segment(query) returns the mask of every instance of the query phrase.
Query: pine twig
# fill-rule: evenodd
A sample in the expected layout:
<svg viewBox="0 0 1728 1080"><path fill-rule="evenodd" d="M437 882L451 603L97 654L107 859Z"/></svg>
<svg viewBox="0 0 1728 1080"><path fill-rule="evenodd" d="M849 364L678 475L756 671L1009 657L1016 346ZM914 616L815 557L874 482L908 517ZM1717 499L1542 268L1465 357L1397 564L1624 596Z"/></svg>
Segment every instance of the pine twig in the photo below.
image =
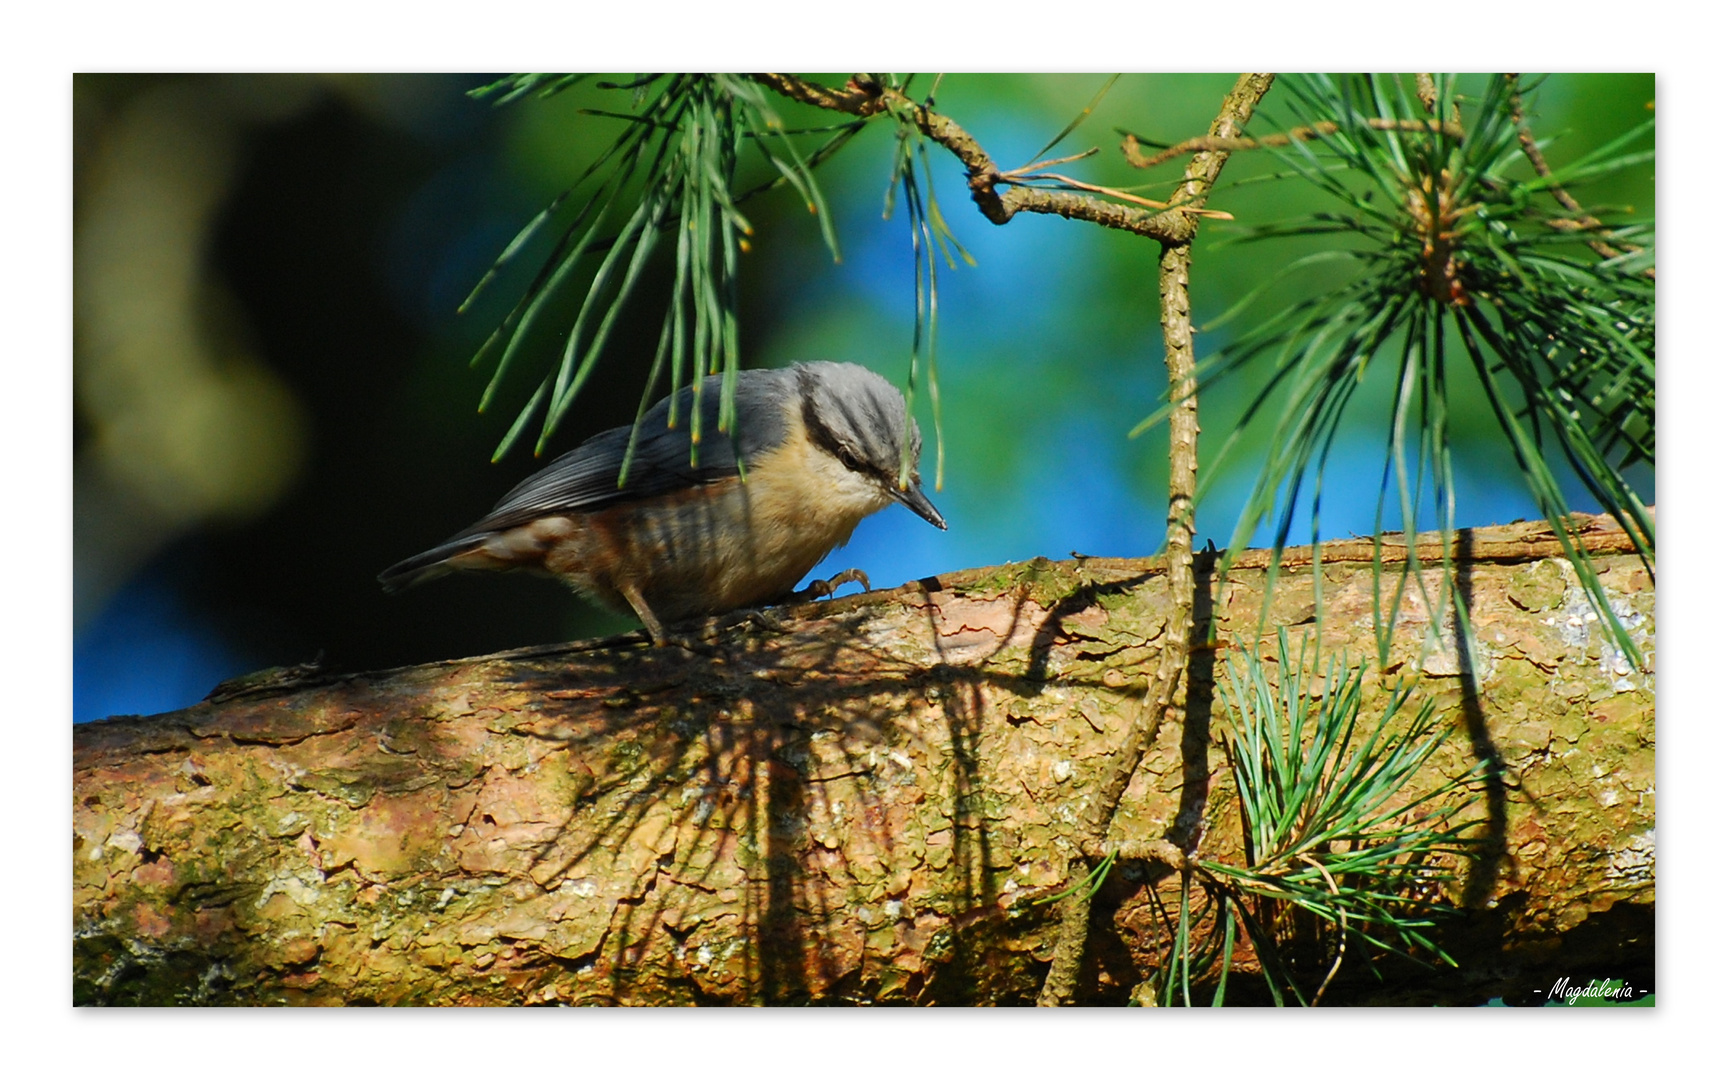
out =
<svg viewBox="0 0 1728 1080"><path fill-rule="evenodd" d="M1431 73L1416 73L1415 78L1418 97L1427 112L1434 115L1437 111L1439 92Z"/></svg>
<svg viewBox="0 0 1728 1080"><path fill-rule="evenodd" d="M1190 232L1186 238L1165 243L1160 261L1160 289L1169 393L1179 404L1171 414L1170 491L1165 559L1171 607L1155 678L1149 680L1148 696L1129 728L1082 823L1081 851L1100 845L1108 833L1121 798L1173 701L1189 656L1189 636L1193 615L1193 515L1197 476L1198 413L1189 293ZM1068 1005L1075 1000L1085 949L1091 902L1089 891L1076 889L1064 899L1056 950L1037 1003L1042 1006ZM1244 74L1238 79L1212 126L1211 137L1227 140L1241 130L1274 80L1271 74ZM1228 147L1204 149L1193 158L1170 201L1201 209L1229 155ZM1070 861L1070 880L1078 881L1091 872L1090 859L1083 853Z"/></svg>
<svg viewBox="0 0 1728 1080"><path fill-rule="evenodd" d="M1515 89L1517 74L1509 73L1505 77L1515 85L1510 97L1512 119L1517 129L1520 146L1539 177L1547 180L1552 177L1552 172L1529 128L1524 115L1521 97ZM1574 217L1548 222L1551 227L1567 231L1587 231L1608 232L1607 225L1585 211L1582 206L1560 183L1550 182L1547 189L1563 207L1572 213ZM1616 246L1599 239L1587 240L1588 246L1604 259L1616 258L1623 254L1642 250L1633 245ZM1646 272L1653 278L1654 267Z"/></svg>
<svg viewBox="0 0 1728 1080"><path fill-rule="evenodd" d="M1328 121L1309 126L1299 127L1285 133L1260 137L1207 135L1189 139L1147 156L1141 150L1141 140L1132 133L1125 133L1122 148L1127 163L1136 168L1152 168L1186 154L1205 151L1226 151L1249 150L1288 145L1334 134L1339 131L1339 124ZM1365 125L1374 130L1413 132L1439 132L1455 139L1463 139L1462 125L1456 122L1368 118Z"/></svg>
<svg viewBox="0 0 1728 1080"><path fill-rule="evenodd" d="M1159 211L1116 203L1083 190L1040 188L1014 184L1013 172L1000 169L980 143L954 120L865 75L854 75L840 92L784 73L751 74L752 79L788 98L825 109L863 117L874 116L891 109L908 115L923 135L952 153L965 166L970 194L982 214L994 224L1005 224L1020 212L1053 214L1128 232L1164 243L1185 243L1192 239L1196 228L1191 203ZM1011 186L1007 192L996 191L1002 184Z"/></svg>

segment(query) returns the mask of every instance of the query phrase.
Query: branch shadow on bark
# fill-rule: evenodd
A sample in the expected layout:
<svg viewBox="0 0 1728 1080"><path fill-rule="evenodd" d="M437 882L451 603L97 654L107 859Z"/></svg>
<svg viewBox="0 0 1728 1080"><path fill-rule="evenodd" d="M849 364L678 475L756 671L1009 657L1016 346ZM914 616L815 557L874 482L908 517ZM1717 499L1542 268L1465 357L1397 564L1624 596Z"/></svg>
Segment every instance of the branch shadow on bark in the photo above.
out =
<svg viewBox="0 0 1728 1080"><path fill-rule="evenodd" d="M1158 560L1086 560L979 570L789 612L787 633L723 632L720 658L645 647L637 637L553 646L243 692L176 713L82 725L74 733L75 1000L83 1004L1026 1003L1035 1000L1051 957L1057 895L1111 745L1141 716L1148 674L1165 658L1169 599ZM1490 803L1498 861L1475 872L1492 894L1443 945L1470 970L1391 972L1379 986L1341 974L1327 1004L1426 998L1464 1002L1551 985L1555 975L1648 970L1653 907L1652 684L1646 671L1622 688L1565 633L1564 590L1541 573L1558 546L1510 528L1463 538L1471 559L1455 566L1488 657L1457 649L1473 692L1446 705L1461 719L1435 781L1504 757L1504 777ZM1188 631L1184 695L1132 782L1109 843L1168 844L1228 859L1238 843L1214 744L1218 651L1203 629ZM1124 859L1099 893L1078 1001L1117 1002L1167 956L1172 873L1150 859ZM1251 627L1262 612L1251 566L1215 597L1212 556L1196 552L1193 627ZM1328 547L1328 593L1344 614L1326 621L1336 648L1368 622L1374 589L1356 546ZM1654 594L1619 538L1593 539L1640 618L1653 619ZM1302 622L1306 585L1287 575L1274 608L1281 625ZM1397 655L1418 665L1426 621L1405 620ZM1451 697L1462 669L1431 667L1420 674ZM1576 770L1579 762L1611 762L1616 779ZM1433 544L1422 558L1437 579L1444 556Z"/></svg>
<svg viewBox="0 0 1728 1080"><path fill-rule="evenodd" d="M1154 575L1145 572L1120 581L1085 582L1061 598L1030 629L1024 595L995 651L960 663L913 664L866 643L866 610L840 614L821 636L735 639L723 666L704 667L661 649L637 653L629 696L608 700L602 724L593 724L594 706L555 670L519 671L512 688L539 703L530 734L582 761L609 755L611 769L579 786L559 828L537 848L527 874L544 888L581 876L585 862L634 849L656 850L659 835L675 843L639 872L647 887L638 896L622 896L598 952L566 958L568 966L606 965L613 1001L630 1000L639 960L662 932L682 939L700 917L652 888L659 874L711 896L737 885L714 878L739 859L728 845L760 845L742 860L753 867L743 889L742 945L757 1002L783 1004L874 998L847 943L856 913L829 909L834 880L874 881L892 864L896 836L882 785L899 781L889 753L859 756L834 739L841 763L819 768L812 743L835 729L879 742L897 718L873 701L922 685L926 702L941 705L940 746L925 741L917 751L944 759L941 797L950 836L942 874L947 923L922 950L935 964L909 979L910 997L950 1003L1014 1000L1036 988L1035 971L985 987L969 985L992 941L1015 918L996 902L1002 875L992 845L980 751L988 692L1035 698L1048 678L1051 649L1063 637L1063 619L1095 607L1100 597L1127 594ZM832 863L832 881L811 888L810 848L826 846L814 828L838 802L852 801L873 847L859 860L857 845L836 843L814 861ZM790 652L799 672L871 670L873 678L849 681L830 696L801 686L796 701L773 692ZM1029 628L1033 644L1025 667L1016 671L991 662ZM630 794L681 789L686 801L676 808ZM943 646L933 607L927 631L939 655ZM676 841L694 831L712 839L692 845Z"/></svg>
<svg viewBox="0 0 1728 1080"><path fill-rule="evenodd" d="M1194 553L1192 615L1188 631L1188 652L1184 675L1183 723L1180 739L1181 788L1177 811L1161 837L1183 852L1194 851L1204 831L1212 778L1209 753L1213 740L1213 716L1219 651L1211 637L1214 613L1213 584L1218 552L1204 551ZM1159 859L1124 856L1118 861L1122 872L1104 885L1092 906L1082 984L1087 989L1080 1002L1089 1005L1123 1005L1151 958L1128 946L1120 921L1135 916L1124 909L1135 898L1144 899L1147 918L1154 919L1161 930L1160 948L1169 948L1174 941L1174 920L1157 894L1166 883L1182 881L1178 871ZM1121 839L1129 845L1145 838L1129 836ZM1133 936L1145 940L1143 926Z"/></svg>
<svg viewBox="0 0 1728 1080"><path fill-rule="evenodd" d="M736 670L775 673L777 644L749 638L729 660L730 669L679 676L690 667L683 659L646 656L636 686L647 686L640 703L613 723L572 736L563 743L576 756L605 751L638 759L581 793L557 834L542 846L529 873L544 884L578 873L585 861L646 844L653 851L662 835L675 844L642 870L647 887L639 897L624 897L604 939L614 997L629 1000L639 960L660 933L686 937L702 916L652 888L662 876L690 887L691 898L741 891L742 925L736 928L754 1001L789 1005L848 997L846 934L813 936L809 931L847 921L847 913L829 909L831 889L809 886L800 854L841 796L863 803L856 811L882 866L895 839L886 825L880 761L860 760L843 749L839 767L817 767L811 743L838 728L855 733L881 732L891 718L871 702L884 692L903 691L907 682L955 678L955 671L916 670L887 655L859 649L849 629L817 641L799 640L797 648L819 645L806 670L819 672L840 662L842 652L866 651L882 675L831 695L805 693L797 704L773 694L771 677L753 694ZM956 692L948 702L955 831L953 897L974 906L987 882L975 869L989 862L982 831L965 826L964 806L976 785L976 711ZM830 849L836 876L867 879L881 868L854 865L846 844ZM552 699L557 678L550 674L520 683L520 689ZM682 788L684 804L673 807L646 794ZM720 880L728 867L740 862L749 867L743 881ZM572 718L587 715L583 702L570 707ZM703 838L694 844L678 842L693 833Z"/></svg>
<svg viewBox="0 0 1728 1080"><path fill-rule="evenodd" d="M1208 751L1212 741L1211 720L1215 701L1218 650L1212 638L1214 611L1212 587L1217 560L1216 551L1204 551L1194 554L1192 617L1189 633L1189 652L1184 681L1185 692L1182 749L1183 783L1179 814L1164 837L1182 851L1193 852L1203 830L1211 775Z"/></svg>
<svg viewBox="0 0 1728 1080"><path fill-rule="evenodd" d="M1481 686L1467 617L1472 620L1475 609L1473 571L1474 530L1470 528L1457 529L1457 552L1455 564L1456 601L1466 618L1454 618L1453 646L1458 657L1461 712L1471 747L1483 770L1483 791L1487 809L1486 830L1468 870L1462 896L1463 907L1470 909L1481 908L1495 892L1502 868L1508 864L1507 833L1508 817L1505 761L1489 730L1481 698Z"/></svg>

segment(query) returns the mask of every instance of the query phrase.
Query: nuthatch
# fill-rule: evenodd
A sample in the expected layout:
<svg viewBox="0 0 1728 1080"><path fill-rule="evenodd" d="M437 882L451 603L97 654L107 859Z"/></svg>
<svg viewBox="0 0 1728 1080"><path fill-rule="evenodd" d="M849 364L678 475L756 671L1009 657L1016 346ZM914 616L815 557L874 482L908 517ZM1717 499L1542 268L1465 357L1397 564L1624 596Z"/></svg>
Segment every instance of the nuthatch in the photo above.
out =
<svg viewBox="0 0 1728 1080"><path fill-rule="evenodd" d="M634 610L657 645L668 640L661 622L722 613L783 598L832 548L846 543L861 519L897 501L942 530L947 523L921 490L916 465L922 444L917 424L906 417L902 398L884 378L858 365L816 361L778 370L746 370L736 376L735 438L717 431L721 378L709 375L702 387L703 432L693 465L689 426L693 392L679 390L678 424L668 426L670 397L645 413L628 475L619 481L630 436L628 425L599 433L509 491L486 517L439 546L389 568L379 578L391 593L453 570L531 569L556 576L579 592L617 611ZM903 449L913 463L904 487L899 481Z"/></svg>

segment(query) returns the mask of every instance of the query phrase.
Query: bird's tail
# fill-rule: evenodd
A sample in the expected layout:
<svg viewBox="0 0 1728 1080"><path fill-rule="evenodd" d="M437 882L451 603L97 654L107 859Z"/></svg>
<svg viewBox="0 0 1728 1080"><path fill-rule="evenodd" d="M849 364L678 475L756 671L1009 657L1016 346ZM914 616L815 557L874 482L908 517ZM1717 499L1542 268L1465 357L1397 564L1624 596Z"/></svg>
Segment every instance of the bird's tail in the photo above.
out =
<svg viewBox="0 0 1728 1080"><path fill-rule="evenodd" d="M454 568L449 565L450 560L470 552L486 542L494 534L489 533L462 537L452 540L393 565L378 575L378 579L386 593L393 594L452 572Z"/></svg>

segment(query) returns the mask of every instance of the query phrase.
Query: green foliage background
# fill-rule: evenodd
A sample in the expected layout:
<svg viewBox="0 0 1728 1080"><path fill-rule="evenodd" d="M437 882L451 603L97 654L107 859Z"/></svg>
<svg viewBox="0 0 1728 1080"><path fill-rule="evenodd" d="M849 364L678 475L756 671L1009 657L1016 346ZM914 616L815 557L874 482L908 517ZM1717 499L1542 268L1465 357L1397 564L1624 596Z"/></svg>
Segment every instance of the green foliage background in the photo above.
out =
<svg viewBox="0 0 1728 1080"><path fill-rule="evenodd" d="M625 628L536 580L472 578L386 599L371 575L472 520L536 463L521 449L495 467L486 460L560 343L553 329L483 417L473 414L487 375L465 364L523 282L500 280L475 311L458 319L454 309L508 239L615 135L619 124L576 111L620 102L594 86L500 110L463 96L486 77L100 76L75 79L77 279L77 541L80 686L126 687L130 669L165 665L116 646L115 618L140 618L159 639L186 638L197 679L326 654L347 669L413 662ZM909 515L879 514L829 566L860 565L881 585L966 566L1044 555L1149 553L1161 545L1165 464L1162 438L1126 439L1163 393L1154 244L1077 222L1025 214L997 228L972 209L951 158L933 157L942 212L978 265L942 273L939 354L947 462L944 490L934 496L954 527L940 536ZM800 200L782 186L746 204L755 232L741 266L741 345L747 366L816 358L856 360L900 381L912 346L912 259L905 216L881 220L894 132L877 123L817 172L835 219L842 261L836 263ZM1146 175L1121 163L1116 128L1168 142L1204 132L1233 75L1124 75L1083 125L1051 153L1104 149L1062 170L1088 181L1166 195L1181 162ZM1106 75L949 75L937 100L1008 169L1025 163L1093 97ZM1651 75L1552 76L1531 100L1531 121L1557 167L1649 118L1655 83ZM622 324L550 454L632 416L660 323L659 287ZM1488 411L1466 390L1452 408L1461 476L1460 525L1534 516ZM1231 224L1207 222L1194 249L1194 315L1202 328L1285 263L1317 248L1313 237L1230 245ZM1210 202L1246 227L1322 208L1325 197L1300 183L1249 182L1278 168L1269 154L1237 154ZM1373 516L1343 497L1365 475L1377 482L1384 412L1373 408L1347 461L1329 534L1368 531ZM1258 460L1246 452L1201 507L1198 538L1225 542ZM1653 211L1654 171L1646 167L1573 191L1585 204ZM1253 375L1210 390L1202 406L1202 463L1256 386ZM1258 303L1267 311L1335 281L1323 269L1273 287ZM147 220L181 232L141 245L112 223ZM1255 130L1292 122L1276 85ZM181 406L212 386L211 431ZM1222 345L1248 318L1198 339L1201 356ZM161 332L152 344L126 336L145 324ZM667 281L665 252L648 274ZM1653 475L1632 477L1653 498Z"/></svg>

